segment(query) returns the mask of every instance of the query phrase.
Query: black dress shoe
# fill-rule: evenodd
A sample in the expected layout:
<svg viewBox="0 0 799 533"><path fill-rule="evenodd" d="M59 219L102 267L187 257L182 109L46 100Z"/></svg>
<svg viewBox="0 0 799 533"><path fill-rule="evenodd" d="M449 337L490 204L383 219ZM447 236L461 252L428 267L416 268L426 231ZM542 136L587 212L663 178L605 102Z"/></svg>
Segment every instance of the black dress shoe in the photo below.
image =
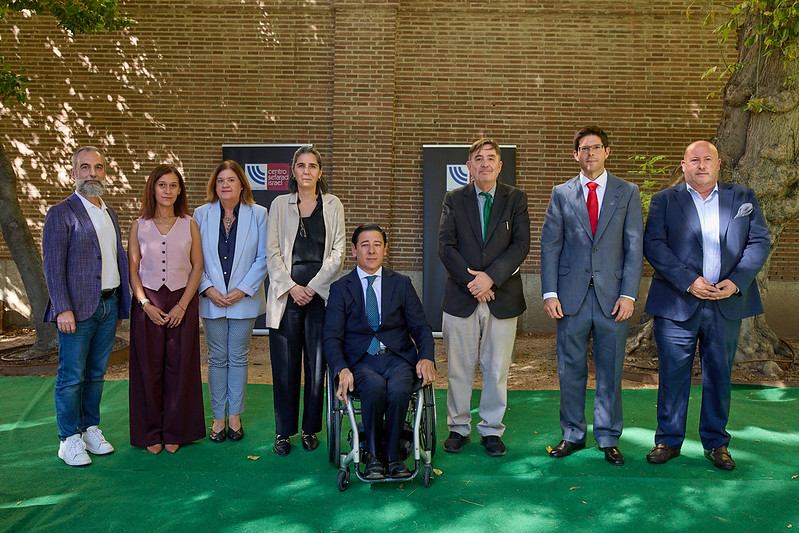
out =
<svg viewBox="0 0 799 533"><path fill-rule="evenodd" d="M411 472L402 461L391 461L388 466L389 477L394 478L403 478L411 476Z"/></svg>
<svg viewBox="0 0 799 533"><path fill-rule="evenodd" d="M554 458L560 458L565 457L577 451L585 448L585 443L575 443L563 440L549 452L549 455Z"/></svg>
<svg viewBox="0 0 799 533"><path fill-rule="evenodd" d="M315 434L307 434L302 431L301 438L303 448L307 451L311 451L317 448L319 443L317 438Z"/></svg>
<svg viewBox="0 0 799 533"><path fill-rule="evenodd" d="M453 453L458 453L462 451L464 445L470 441L470 436L465 436L453 431L451 431L448 437L444 443L444 448L446 452Z"/></svg>
<svg viewBox="0 0 799 533"><path fill-rule="evenodd" d="M233 430L232 428L228 427L228 438L232 441L239 441L244 438L243 425L238 429L240 430Z"/></svg>
<svg viewBox="0 0 799 533"><path fill-rule="evenodd" d="M276 454L280 456L285 456L289 454L291 448L290 441L289 437L281 435L276 435L274 444L273 449Z"/></svg>
<svg viewBox="0 0 799 533"><path fill-rule="evenodd" d="M680 456L680 448L672 448L665 445L666 444L658 443L646 457L648 462L654 464L663 464L671 459Z"/></svg>
<svg viewBox="0 0 799 533"><path fill-rule="evenodd" d="M500 437L495 435L488 436L482 436L480 444L484 446L488 455L494 457L504 456L506 453L506 448Z"/></svg>
<svg viewBox="0 0 799 533"><path fill-rule="evenodd" d="M365 469L364 474L365 479L370 480L377 480L385 478L385 470L383 465L381 461L373 456L369 455L366 465Z"/></svg>
<svg viewBox="0 0 799 533"><path fill-rule="evenodd" d="M722 446L717 448L708 450L704 450L705 457L712 461L717 468L728 470L733 470L736 466L730 455L726 446Z"/></svg>
<svg viewBox="0 0 799 533"><path fill-rule="evenodd" d="M227 436L226 430L223 426L223 429L218 432L214 432L212 428L209 433L209 437L213 442L220 443L226 440Z"/></svg>
<svg viewBox="0 0 799 533"><path fill-rule="evenodd" d="M599 448L604 452L606 461L614 465L619 466L624 464L624 458L622 454L617 447L612 447Z"/></svg>

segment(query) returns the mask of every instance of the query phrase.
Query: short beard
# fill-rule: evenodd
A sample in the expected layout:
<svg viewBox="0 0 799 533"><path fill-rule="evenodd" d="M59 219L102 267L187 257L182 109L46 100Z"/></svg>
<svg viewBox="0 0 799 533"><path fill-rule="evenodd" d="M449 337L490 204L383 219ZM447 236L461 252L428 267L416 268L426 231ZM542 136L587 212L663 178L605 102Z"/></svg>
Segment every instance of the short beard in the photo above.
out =
<svg viewBox="0 0 799 533"><path fill-rule="evenodd" d="M77 191L85 196L90 197L98 197L102 196L105 191L105 187L102 182L92 183L88 183L88 180L82 180L77 182Z"/></svg>

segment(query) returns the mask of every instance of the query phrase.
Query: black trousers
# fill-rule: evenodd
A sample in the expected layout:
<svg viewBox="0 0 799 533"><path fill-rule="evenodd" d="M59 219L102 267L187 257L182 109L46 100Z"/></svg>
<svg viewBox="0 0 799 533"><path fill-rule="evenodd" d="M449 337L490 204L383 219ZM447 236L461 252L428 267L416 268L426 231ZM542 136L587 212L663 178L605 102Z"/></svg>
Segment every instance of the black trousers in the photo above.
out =
<svg viewBox="0 0 799 533"><path fill-rule="evenodd" d="M386 457L389 462L400 460L399 440L416 377L415 367L405 359L390 352L375 356L366 355L350 369L354 376L355 390L360 395L361 405L361 414L370 453L375 457ZM385 450L379 450L378 446L384 435L386 446ZM385 415L385 435L382 430Z"/></svg>
<svg viewBox="0 0 799 533"><path fill-rule="evenodd" d="M301 374L303 369L305 374L305 384L303 402L302 430L309 434L317 433L322 430L325 364L322 351L322 342L325 312L324 300L316 294L310 303L300 307L289 296L286 310L278 329L270 329L270 354L273 378L273 394L277 434L288 436L298 433Z"/></svg>

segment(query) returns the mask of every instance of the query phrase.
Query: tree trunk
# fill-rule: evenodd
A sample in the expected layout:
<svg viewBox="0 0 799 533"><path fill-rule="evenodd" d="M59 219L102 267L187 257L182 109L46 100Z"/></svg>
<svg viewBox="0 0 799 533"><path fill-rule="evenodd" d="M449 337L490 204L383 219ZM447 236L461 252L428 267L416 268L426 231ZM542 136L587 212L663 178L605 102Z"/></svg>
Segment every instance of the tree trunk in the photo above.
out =
<svg viewBox="0 0 799 533"><path fill-rule="evenodd" d="M20 273L28 299L30 303L36 330L36 339L32 348L23 357L32 358L54 351L58 345L57 333L54 324L43 322L44 312L49 296L43 271L42 261L39 249L32 236L26 220L23 215L17 195L17 176L9 160L2 142L0 142L0 229Z"/></svg>
<svg viewBox="0 0 799 533"><path fill-rule="evenodd" d="M712 141L718 149L722 164L721 180L751 187L756 193L771 235L769 260L756 278L762 297L766 294L768 286L768 270L771 256L785 227L799 217L799 117L799 92L794 81L789 84L790 75L797 73L797 62L785 66L779 52L763 57L761 48L744 46L744 42L752 34L759 19L750 15L739 28L737 34L738 62L742 67L732 74L724 90L723 112L717 132ZM781 367L772 359L785 360L793 358L791 352L780 341L766 323L763 315L743 320L735 361L739 368L744 368L771 376L781 374ZM645 321L631 329L627 345L629 359L643 367L656 356L650 317L648 326ZM745 108L751 99L761 99L766 110L758 113Z"/></svg>

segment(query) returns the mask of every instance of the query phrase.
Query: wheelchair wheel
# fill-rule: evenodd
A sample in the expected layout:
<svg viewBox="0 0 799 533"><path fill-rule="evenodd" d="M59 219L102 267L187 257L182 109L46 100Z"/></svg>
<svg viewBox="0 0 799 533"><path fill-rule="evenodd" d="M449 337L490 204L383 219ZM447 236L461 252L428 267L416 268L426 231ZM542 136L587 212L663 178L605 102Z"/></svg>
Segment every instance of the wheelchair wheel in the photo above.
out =
<svg viewBox="0 0 799 533"><path fill-rule="evenodd" d="M340 467L341 459L341 435L342 415L340 411L333 412L332 421L332 429L329 429L329 438L333 439L329 441L329 447L331 456L331 460L337 468Z"/></svg>
<svg viewBox="0 0 799 533"><path fill-rule="evenodd" d="M335 463L338 468L339 455L335 444L338 440L338 432L335 428L337 419L339 418L338 413L335 409L334 384L330 377L329 372L326 372L326 424L327 444L329 456L329 461ZM340 419L338 424L340 427Z"/></svg>
<svg viewBox="0 0 799 533"><path fill-rule="evenodd" d="M436 415L434 405L432 399L426 399L425 403L425 407L422 414L421 429L422 448L430 450L431 456L435 455L437 439L436 438Z"/></svg>
<svg viewBox="0 0 799 533"><path fill-rule="evenodd" d="M339 470L337 477L337 487L339 491L344 492L347 488L349 484L350 470L348 466L345 470Z"/></svg>
<svg viewBox="0 0 799 533"><path fill-rule="evenodd" d="M423 481L425 488L429 488L431 484L433 476L432 466L427 465L429 466L425 466L423 474Z"/></svg>

